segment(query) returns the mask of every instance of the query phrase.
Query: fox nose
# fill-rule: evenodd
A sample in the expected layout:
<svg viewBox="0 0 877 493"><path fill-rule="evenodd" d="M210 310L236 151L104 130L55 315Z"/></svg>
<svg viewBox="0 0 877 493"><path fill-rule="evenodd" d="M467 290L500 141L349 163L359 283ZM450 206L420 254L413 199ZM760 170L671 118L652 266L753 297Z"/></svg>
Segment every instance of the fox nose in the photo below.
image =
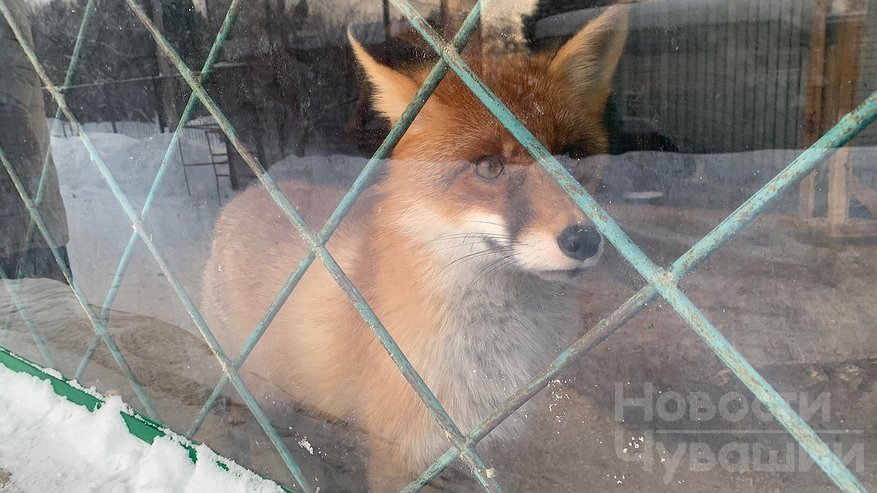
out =
<svg viewBox="0 0 877 493"><path fill-rule="evenodd" d="M581 261L587 260L597 254L602 240L600 233L593 226L572 225L563 230L558 237L558 244L562 252L569 257Z"/></svg>

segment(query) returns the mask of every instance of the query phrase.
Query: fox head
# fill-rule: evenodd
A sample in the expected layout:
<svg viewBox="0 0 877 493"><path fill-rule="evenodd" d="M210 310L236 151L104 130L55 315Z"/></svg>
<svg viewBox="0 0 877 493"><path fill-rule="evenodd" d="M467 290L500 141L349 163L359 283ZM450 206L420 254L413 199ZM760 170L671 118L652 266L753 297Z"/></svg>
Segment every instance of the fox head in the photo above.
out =
<svg viewBox="0 0 877 493"><path fill-rule="evenodd" d="M566 279L597 262L603 250L603 238L581 211L545 171L453 73L448 73L393 151L381 188L380 214L394 222L393 228L404 232L407 238L454 262L463 259L487 261L499 257L507 264L549 279ZM627 37L628 12L625 6L611 6L552 54L512 55L498 59L485 59L482 65L490 71L478 75L540 142L556 155L572 161L607 152L608 140L603 118L613 76ZM427 76L427 69L403 73L378 63L350 36L355 55L372 85L375 109L395 124ZM583 184L593 191L601 177L592 172Z"/></svg>

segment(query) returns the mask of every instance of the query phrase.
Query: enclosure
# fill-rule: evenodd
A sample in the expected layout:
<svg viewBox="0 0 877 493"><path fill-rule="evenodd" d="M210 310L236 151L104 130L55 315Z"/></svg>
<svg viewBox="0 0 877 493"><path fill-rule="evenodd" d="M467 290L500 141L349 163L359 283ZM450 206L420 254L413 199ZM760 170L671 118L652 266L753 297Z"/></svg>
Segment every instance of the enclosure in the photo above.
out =
<svg viewBox="0 0 877 493"><path fill-rule="evenodd" d="M365 491L370 460L356 419L334 420L308 409L283 388L289 375L255 381L250 353L283 350L264 343L287 326L273 322L308 273L327 270L363 322L363 331L384 350L448 441L403 491L865 491L877 488L877 466L873 446L877 417L877 125L877 6L873 0L644 0L627 5L624 44L601 119L608 138L605 150L571 162L546 141L488 81L509 54L527 59L560 53L565 42L608 11L610 2L599 0L0 0L0 278L0 348L109 396L118 395L147 423L155 422L293 491ZM405 329L385 321L393 312L375 305L329 240L345 219L389 175L388 158L446 78L471 93L605 238L601 260L582 272L573 292L578 322L558 329L563 345L471 427L455 422L448 398L426 384L431 378L396 342ZM263 219L282 221L309 250L283 264L282 281L239 347L218 342L201 289L220 211L247 188L267 190ZM403 73L419 66L425 76L392 123L372 104L374 91L351 48L351 38L380 63ZM291 180L345 191L313 222L312 196L283 193L277 184ZM36 491L26 468L0 452L0 491ZM527 431L488 448L478 444L512 415ZM272 246L244 236L240 263L250 265ZM606 169L597 186L581 179L580 170Z"/></svg>

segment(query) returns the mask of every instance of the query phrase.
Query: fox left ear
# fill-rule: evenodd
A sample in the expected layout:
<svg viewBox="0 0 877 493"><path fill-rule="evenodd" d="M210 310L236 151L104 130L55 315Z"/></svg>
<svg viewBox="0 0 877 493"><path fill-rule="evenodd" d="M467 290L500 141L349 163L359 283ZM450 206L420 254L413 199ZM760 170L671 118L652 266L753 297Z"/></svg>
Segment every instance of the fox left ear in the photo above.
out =
<svg viewBox="0 0 877 493"><path fill-rule="evenodd" d="M611 83L626 41L628 32L629 5L615 5L608 8L599 17L592 21L559 49L549 64L549 75L557 81L559 86L571 89L574 104L579 107L586 108L602 113L611 90Z"/></svg>
<svg viewBox="0 0 877 493"><path fill-rule="evenodd" d="M406 75L381 64L371 56L353 36L348 30L348 38L351 44L355 57L373 86L374 90L373 95L375 109L390 120L390 124L395 124L403 112L414 98L419 88L419 84ZM442 104L435 95L428 99L411 126L414 129L422 129L432 117L443 109Z"/></svg>

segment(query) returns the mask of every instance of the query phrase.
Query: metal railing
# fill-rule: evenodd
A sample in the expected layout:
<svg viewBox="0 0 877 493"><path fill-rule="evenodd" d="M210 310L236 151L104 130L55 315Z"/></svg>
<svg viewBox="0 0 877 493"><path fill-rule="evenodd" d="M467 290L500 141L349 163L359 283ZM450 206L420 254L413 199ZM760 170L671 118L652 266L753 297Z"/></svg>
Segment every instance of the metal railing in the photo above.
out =
<svg viewBox="0 0 877 493"><path fill-rule="evenodd" d="M443 41L406 0L390 0L440 57L416 95L320 231L313 232L254 155L240 142L232 125L203 88L233 24L243 1L233 0L199 75L190 70L135 0L125 1L193 91L140 212L135 211L67 104L63 93L75 72L96 0L88 1L64 85L54 86L10 13L5 0L0 0L0 10L54 101L75 132L134 228L100 312L96 314L65 264L38 211L42 185L31 198L2 149L0 158L37 227L49 246L96 333L76 371L75 378L81 377L100 342L106 344L151 418L161 419L145 391L139 384L105 326L138 239L144 243L225 372L187 433L194 437L225 386L231 382L269 438L302 491L316 491L237 372L313 261L318 260L329 271L450 440L450 448L403 491L418 491L460 456L486 491L504 491L475 449L476 444L572 363L616 331L658 296L662 297L761 402L840 489L850 492L867 491L863 485L808 425L725 338L679 288L679 280L751 222L782 193L877 118L877 92L871 95L667 269L655 265L594 199L543 146L464 62L460 54L478 25L485 1L478 1L451 42ZM474 428L464 435L420 376L357 289L324 246L338 226L448 71L452 70L565 191L648 284L568 348L539 375L517 391ZM199 103L206 109L310 249L286 281L260 322L252 331L242 351L234 359L225 353L143 223L161 186L182 131ZM36 326L27 326L47 360L52 360Z"/></svg>

